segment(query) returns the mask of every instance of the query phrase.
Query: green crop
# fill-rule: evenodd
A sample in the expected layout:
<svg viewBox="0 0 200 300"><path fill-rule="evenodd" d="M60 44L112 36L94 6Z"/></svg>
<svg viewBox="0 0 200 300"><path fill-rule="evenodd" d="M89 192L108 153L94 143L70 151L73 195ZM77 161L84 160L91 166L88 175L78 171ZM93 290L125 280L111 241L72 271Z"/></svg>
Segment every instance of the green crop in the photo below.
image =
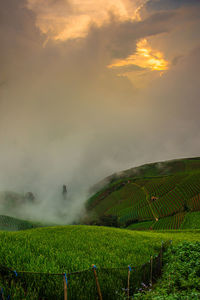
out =
<svg viewBox="0 0 200 300"><path fill-rule="evenodd" d="M182 299L186 300L191 299L200 299L200 281L199 277L200 271L200 242L185 242L176 246L170 247L166 253L164 253L164 263L165 263L162 277L155 286L152 292L145 292L135 295L134 299L155 299L159 300L164 299L168 300L175 299Z"/></svg>
<svg viewBox="0 0 200 300"><path fill-rule="evenodd" d="M140 232L128 230L111 228L92 226L63 226L44 228L39 228L30 230L14 232L0 232L0 240L1 238L0 250L1 264L18 271L35 271L51 273L56 273L71 272L86 269L90 269L92 264L95 264L99 270L106 268L107 272L101 281L109 286L109 281L112 286L115 284L112 273L109 269L115 267L127 267L130 263L133 267L142 264L149 260L150 255L158 252L162 241L173 240L174 245L182 241L200 241L200 231L150 232ZM94 279L92 271L90 271L81 278L75 276L68 280L70 285L75 287L79 283L79 289L83 289L86 294L86 286L89 290L90 285L94 283ZM62 299L63 295L63 281L60 277L58 281L53 281L50 276L48 283L48 289L49 293L53 291L53 285L59 292L57 299ZM22 291L17 284L16 288L12 287L16 300L21 299L29 299L19 296ZM37 282L37 287L43 288L47 281L42 277L38 277ZM123 274L118 271L121 281L124 277L126 285L127 271ZM87 294L85 299L90 299ZM4 282L5 291L7 287Z"/></svg>

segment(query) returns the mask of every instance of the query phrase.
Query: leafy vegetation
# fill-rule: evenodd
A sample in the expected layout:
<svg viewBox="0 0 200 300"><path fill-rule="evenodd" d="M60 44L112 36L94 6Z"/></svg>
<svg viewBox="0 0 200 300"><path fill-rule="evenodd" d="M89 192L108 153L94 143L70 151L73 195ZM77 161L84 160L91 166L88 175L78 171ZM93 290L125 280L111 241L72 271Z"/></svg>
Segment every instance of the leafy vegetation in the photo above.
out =
<svg viewBox="0 0 200 300"><path fill-rule="evenodd" d="M165 263L163 275L162 277L156 285L153 291L145 293L139 293L134 299L194 299L200 299L200 242L191 243L185 242L179 245L171 247L164 255L164 261Z"/></svg>
<svg viewBox="0 0 200 300"><path fill-rule="evenodd" d="M200 212L190 212L188 213L187 213L184 219L184 221L181 226L181 229L196 229L200 228Z"/></svg>

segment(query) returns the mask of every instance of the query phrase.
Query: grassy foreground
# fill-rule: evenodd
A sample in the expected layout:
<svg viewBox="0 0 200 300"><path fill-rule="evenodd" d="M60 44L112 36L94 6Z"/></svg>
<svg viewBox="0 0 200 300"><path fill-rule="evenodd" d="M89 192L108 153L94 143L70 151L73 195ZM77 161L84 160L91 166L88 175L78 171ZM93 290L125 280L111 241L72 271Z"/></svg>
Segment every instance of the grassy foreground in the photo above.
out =
<svg viewBox="0 0 200 300"><path fill-rule="evenodd" d="M127 279L128 265L131 264L134 271L131 276L134 285L138 275L137 270L141 270L141 264L147 262L152 254L158 253L162 241L172 239L175 246L183 241L200 241L200 230L193 231L143 232L104 227L79 225L73 226L66 226L48 227L15 232L0 232L0 255L2 264L18 272L17 278L14 272L4 273L5 275L1 277L4 268L0 266L0 286L4 288L6 298L10 295L12 299L19 300L30 299L34 300L43 299L50 299L54 300L63 299L63 280L62 276L58 276L45 274L40 275L34 274L21 273L18 271L24 271L52 273L69 273L80 270L86 269L88 270L81 273L68 275L69 283L68 295L70 300L72 299L93 300L97 298L97 292L93 272L91 268L92 263L96 265L99 279L104 299L114 300L123 298L127 284ZM114 269L116 268L125 267L122 269Z"/></svg>
<svg viewBox="0 0 200 300"><path fill-rule="evenodd" d="M146 262L151 254L157 253L162 241L169 240L173 240L173 245L183 241L200 241L200 231L184 231L152 232L140 232L121 229L103 227L76 225L78 226L61 226L45 228L39 228L30 230L15 232L0 232L0 252L1 262L8 267L18 270L29 271L55 272L74 271L90 268L91 264L95 264L99 267L107 267L105 268L125 266L130 264L137 265Z"/></svg>

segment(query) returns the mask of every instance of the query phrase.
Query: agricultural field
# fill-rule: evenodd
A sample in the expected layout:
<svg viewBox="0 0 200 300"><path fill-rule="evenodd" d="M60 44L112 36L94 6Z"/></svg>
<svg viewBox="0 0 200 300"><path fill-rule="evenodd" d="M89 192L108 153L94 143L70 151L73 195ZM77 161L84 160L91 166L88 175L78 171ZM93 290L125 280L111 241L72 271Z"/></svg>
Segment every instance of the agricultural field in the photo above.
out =
<svg viewBox="0 0 200 300"><path fill-rule="evenodd" d="M23 220L8 216L2 215L0 215L0 230L12 231L23 230L40 227L46 226L45 225L38 222L34 222Z"/></svg>
<svg viewBox="0 0 200 300"><path fill-rule="evenodd" d="M200 213L199 211L197 212L191 212L187 213L185 217L183 222L180 227L182 229L196 229L200 228Z"/></svg>
<svg viewBox="0 0 200 300"><path fill-rule="evenodd" d="M186 213L200 210L200 158L193 159L185 159L166 162L159 164L150 164L126 171L120 173L118 177L117 174L110 176L111 183L106 186L91 197L88 201L89 205L87 206L88 215L87 224L95 224L96 219L98 224L102 224L97 220L103 216L112 217L116 217L118 222L118 227L126 227L133 224L149 221L156 221L153 230L168 229L179 229L184 220ZM135 173L137 176L131 176Z"/></svg>
<svg viewBox="0 0 200 300"><path fill-rule="evenodd" d="M127 230L96 226L72 225L68 226L61 226L45 228L39 228L30 230L14 232L0 232L0 239L5 242L1 244L0 251L0 255L6 266L19 270L31 271L54 272L62 272L66 271L70 272L89 268L93 263L100 267L115 267L126 266L131 263L134 265L139 261L144 263L148 258L150 253L155 253L160 245L164 235L146 233L145 238L143 233L136 233ZM165 240L170 239L167 234ZM200 233L197 235L200 237Z"/></svg>
<svg viewBox="0 0 200 300"><path fill-rule="evenodd" d="M128 226L127 229L136 230L167 230L188 229L199 229L200 227L200 212L188 213L182 212L175 215L168 217L159 219L158 221L148 221L135 223ZM195 220L197 221L195 225ZM199 218L199 221L196 220Z"/></svg>
<svg viewBox="0 0 200 300"><path fill-rule="evenodd" d="M159 219L156 223L155 221L152 227L153 230L170 230L168 229L174 230L179 229L184 219L185 215L185 213L184 212L180 213L179 213L173 216L168 217Z"/></svg>
<svg viewBox="0 0 200 300"><path fill-rule="evenodd" d="M60 295L57 299L62 299L63 295L63 279L57 276L55 282L50 275L32 275L24 274L20 275L20 271L25 271L51 273L68 273L81 270L88 270L74 277L69 277L69 288L71 282L71 286L76 290L78 285L80 289L84 287L84 292L88 293L87 287L94 283L91 265L95 264L100 273L103 269L104 271L100 277L101 281L101 285L105 284L105 279L108 285L114 285L113 278L121 282L117 275L124 278L126 283L127 275L126 267L131 264L132 268L142 264L149 260L150 255L156 254L160 248L162 242L172 240L175 246L182 241L200 241L200 231L184 231L174 232L170 231L162 232L143 232L104 227L90 226L72 225L44 228L40 228L23 231L13 232L0 232L1 245L0 250L0 254L3 265L18 272L18 277L25 278L35 284L37 284L37 288L41 287L48 282L49 286L49 292L54 292L50 289L58 289L56 293ZM20 289L16 291L13 286L13 293L17 293L14 299L29 299L20 294ZM8 289L5 282L1 282L0 276L0 285ZM121 269L114 270L117 268L125 268L125 272ZM15 273L13 272L12 279L15 279ZM92 299L87 295L84 299ZM82 287L79 286L81 281ZM1 264L0 268L3 270Z"/></svg>
<svg viewBox="0 0 200 300"><path fill-rule="evenodd" d="M135 178L132 171L127 172L127 177L113 177L110 182L95 193L86 203L87 219L80 220L80 224L89 224L83 225L55 226L39 228L44 225L21 220L6 216L0 216L0 238L2 242L0 248L0 255L2 263L0 265L0 285L5 291L5 297L11 295L14 300L29 299L63 299L63 274L66 273L68 285L68 295L70 300L75 299L92 300L96 299L97 293L94 277L94 270L90 267L94 264L97 271L103 295L112 300L126 297L128 265L134 270L131 276L135 286L141 275L145 265L148 279L150 273L149 269L151 256L155 258L164 242L171 241L175 247L182 242L200 242L200 198L200 159L165 162L161 165L151 164L140 167ZM96 224L102 226L91 226ZM114 228L110 226L121 227Z"/></svg>
<svg viewBox="0 0 200 300"><path fill-rule="evenodd" d="M147 221L145 222L140 222L133 224L129 225L127 228L127 229L136 230L148 230L152 228L155 222L156 221Z"/></svg>

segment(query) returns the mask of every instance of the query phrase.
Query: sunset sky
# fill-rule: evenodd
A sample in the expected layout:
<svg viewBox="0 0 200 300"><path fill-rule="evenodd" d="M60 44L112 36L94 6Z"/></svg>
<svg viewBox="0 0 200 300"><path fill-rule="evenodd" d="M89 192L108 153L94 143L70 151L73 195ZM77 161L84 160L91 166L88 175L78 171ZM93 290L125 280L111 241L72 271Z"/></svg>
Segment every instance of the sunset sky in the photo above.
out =
<svg viewBox="0 0 200 300"><path fill-rule="evenodd" d="M1 68L0 75L0 190L32 191L44 197L48 190L49 195L65 183L69 186L70 193L76 193L77 197L82 197L87 188L111 173L150 162L183 157L200 156L200 90L200 0L36 0L1 0L0 7Z"/></svg>

